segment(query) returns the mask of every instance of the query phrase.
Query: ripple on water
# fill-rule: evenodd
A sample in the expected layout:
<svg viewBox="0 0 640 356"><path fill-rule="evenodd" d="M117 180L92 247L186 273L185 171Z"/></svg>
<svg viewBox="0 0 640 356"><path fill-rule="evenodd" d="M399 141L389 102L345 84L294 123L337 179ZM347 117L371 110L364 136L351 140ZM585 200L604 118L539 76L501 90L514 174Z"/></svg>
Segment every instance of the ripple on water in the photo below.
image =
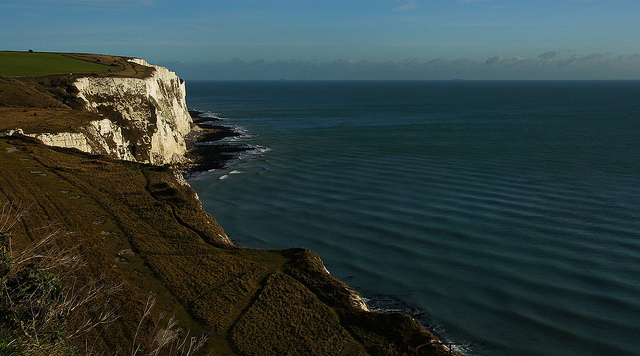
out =
<svg viewBox="0 0 640 356"><path fill-rule="evenodd" d="M636 121L624 119L635 114L617 112L619 106L580 111L585 117L567 111L563 96L547 95L557 89L555 85L507 83L477 91L479 83L449 87L443 84L411 83L411 90L398 95L403 86L397 83L386 99L395 105L383 105L385 114L369 111L377 104L369 99L381 95L350 90L335 96L340 87L316 83L308 101L289 103L304 93L304 85L293 97L259 96L228 106L241 120L215 107L247 130L246 142L271 149L263 154L245 158L234 170L243 172L212 183L197 180L194 185L207 207L230 234L248 246L276 248L307 246L320 254L331 272L362 289L400 296L445 325L444 335L456 341L472 341L471 352L493 355L629 355L640 349L640 298L640 193L638 161L632 151L640 129ZM314 105L344 99L333 107L345 108L343 117ZM597 96L585 100L585 107L604 100L610 92L592 87ZM540 99L532 99L530 92L544 88ZM505 85L514 90L491 92ZM431 90L429 95L416 92L416 88ZM238 93L251 93L248 83ZM573 92L572 101L587 92ZM446 97L446 90L463 95ZM537 100L535 113L531 110L531 100ZM365 100L358 105L349 105L357 98ZM322 95L323 85L332 89Z"/></svg>

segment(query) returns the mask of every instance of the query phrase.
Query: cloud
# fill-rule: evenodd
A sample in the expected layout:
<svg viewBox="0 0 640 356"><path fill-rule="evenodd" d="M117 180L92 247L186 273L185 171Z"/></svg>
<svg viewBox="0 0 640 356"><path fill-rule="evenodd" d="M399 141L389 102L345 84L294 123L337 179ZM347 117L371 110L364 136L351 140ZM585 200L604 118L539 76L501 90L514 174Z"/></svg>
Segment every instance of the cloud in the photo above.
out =
<svg viewBox="0 0 640 356"><path fill-rule="evenodd" d="M417 0L408 0L408 1L406 4L402 5L396 7L395 10L400 11L411 11L417 9L418 5L417 4Z"/></svg>
<svg viewBox="0 0 640 356"><path fill-rule="evenodd" d="M498 55L491 58L487 59L484 63L488 65L491 65L504 62L506 59L505 57L501 55Z"/></svg>
<svg viewBox="0 0 640 356"><path fill-rule="evenodd" d="M550 60L559 55L560 53L555 51L551 51L549 52L543 53L538 56L539 59L544 60Z"/></svg>
<svg viewBox="0 0 640 356"><path fill-rule="evenodd" d="M219 80L270 80L279 79L302 80L448 80L457 78L475 80L573 80L616 79L621 80L640 79L640 54L627 54L616 56L605 53L594 53L586 55L573 54L564 57L559 53L552 56L548 52L531 59L520 57L509 58L499 55L481 61L467 58L453 59L434 58L429 60L403 59L384 61L374 61L347 59L323 62L315 61L284 60L274 61L245 61L237 59L231 61L193 64L177 63L160 63L168 66L186 79Z"/></svg>
<svg viewBox="0 0 640 356"><path fill-rule="evenodd" d="M640 54L634 54L630 55L622 55L616 58L616 61L620 63L627 63L640 62Z"/></svg>

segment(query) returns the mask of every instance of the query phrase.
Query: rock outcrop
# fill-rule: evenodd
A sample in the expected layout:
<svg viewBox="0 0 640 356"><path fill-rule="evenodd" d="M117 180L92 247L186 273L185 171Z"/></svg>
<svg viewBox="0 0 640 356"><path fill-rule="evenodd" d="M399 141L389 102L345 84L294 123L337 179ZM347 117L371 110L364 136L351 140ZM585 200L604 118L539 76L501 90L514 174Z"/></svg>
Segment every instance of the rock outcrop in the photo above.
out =
<svg viewBox="0 0 640 356"><path fill-rule="evenodd" d="M130 59L133 63L154 68L152 74L146 78L89 76L77 78L72 84L78 91L77 97L84 101L86 110L102 116L102 120L92 121L72 132L34 134L30 135L48 145L78 149L86 153L102 154L119 159L159 165L179 162L183 159L187 149L184 137L191 129L192 120L187 110L185 84L176 74L163 67L152 65L141 59Z"/></svg>

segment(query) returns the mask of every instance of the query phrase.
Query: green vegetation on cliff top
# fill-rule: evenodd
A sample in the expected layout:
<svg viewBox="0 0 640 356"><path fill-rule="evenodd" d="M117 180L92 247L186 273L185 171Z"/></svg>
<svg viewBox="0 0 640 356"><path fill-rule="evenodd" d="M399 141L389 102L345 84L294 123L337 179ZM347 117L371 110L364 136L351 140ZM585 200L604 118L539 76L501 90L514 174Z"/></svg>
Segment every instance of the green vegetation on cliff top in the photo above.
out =
<svg viewBox="0 0 640 356"><path fill-rule="evenodd" d="M96 114L84 110L84 102L77 97L77 90L73 84L74 79L82 76L105 77L146 78L153 74L154 68L137 64L129 61L130 57L75 53L37 53L0 51L0 132L19 127L29 134L67 132L77 132L86 122L102 119Z"/></svg>
<svg viewBox="0 0 640 356"><path fill-rule="evenodd" d="M104 72L114 69L107 65L96 63L70 57L62 54L52 53L10 52L0 51L0 75L7 76L34 76L71 73L93 73Z"/></svg>

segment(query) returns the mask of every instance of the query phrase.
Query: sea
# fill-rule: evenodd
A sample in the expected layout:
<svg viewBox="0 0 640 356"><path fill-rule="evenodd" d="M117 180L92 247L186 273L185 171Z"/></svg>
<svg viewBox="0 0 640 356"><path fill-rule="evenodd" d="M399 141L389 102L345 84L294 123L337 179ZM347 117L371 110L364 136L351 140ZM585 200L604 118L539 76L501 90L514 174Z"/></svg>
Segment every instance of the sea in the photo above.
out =
<svg viewBox="0 0 640 356"><path fill-rule="evenodd" d="M375 309L403 311L413 315L466 355L640 355L640 81L256 81L220 82L192 81L187 83L187 103L243 133L219 143L249 145L255 149L239 154L226 168L193 175L189 180L206 207L238 245L265 249L309 248L321 256L331 274L359 290Z"/></svg>

